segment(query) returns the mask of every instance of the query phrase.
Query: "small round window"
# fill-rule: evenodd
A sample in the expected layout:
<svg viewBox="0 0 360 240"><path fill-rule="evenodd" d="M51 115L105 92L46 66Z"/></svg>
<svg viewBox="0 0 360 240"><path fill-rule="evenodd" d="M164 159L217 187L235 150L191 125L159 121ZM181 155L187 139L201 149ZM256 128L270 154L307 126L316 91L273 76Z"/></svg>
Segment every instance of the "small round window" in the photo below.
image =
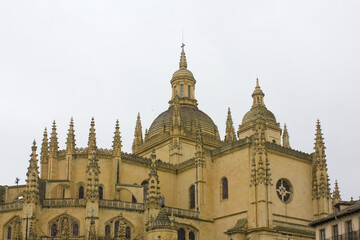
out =
<svg viewBox="0 0 360 240"><path fill-rule="evenodd" d="M284 179L279 179L276 185L276 190L277 194L281 201L288 203L291 199L293 192L293 190L291 184L288 180Z"/></svg>

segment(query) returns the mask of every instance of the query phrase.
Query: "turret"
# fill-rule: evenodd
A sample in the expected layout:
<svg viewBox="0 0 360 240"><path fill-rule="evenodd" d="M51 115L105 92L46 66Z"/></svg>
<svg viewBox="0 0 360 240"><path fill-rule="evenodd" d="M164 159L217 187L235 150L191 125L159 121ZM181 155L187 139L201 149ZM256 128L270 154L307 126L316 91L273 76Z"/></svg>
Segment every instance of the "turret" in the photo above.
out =
<svg viewBox="0 0 360 240"><path fill-rule="evenodd" d="M314 218L320 218L324 217L330 213L331 213L331 207L330 200L331 202L330 193L329 180L327 172L327 167L325 155L325 147L319 120L318 120L316 125L315 144L314 148L315 152L313 156L313 191L312 196L313 200Z"/></svg>
<svg viewBox="0 0 360 240"><path fill-rule="evenodd" d="M232 142L236 141L236 136L232 118L230 108L228 108L228 113L226 123L226 133L224 141L227 142Z"/></svg>
<svg viewBox="0 0 360 240"><path fill-rule="evenodd" d="M41 155L40 159L41 167L41 177L42 179L46 179L48 178L49 164L49 145L48 140L47 129L45 128L43 136L42 144L41 149Z"/></svg>
<svg viewBox="0 0 360 240"><path fill-rule="evenodd" d="M180 60L179 65L179 69L174 73L172 78L170 82L172 86L172 97L170 101L169 102L171 106L174 104L174 101L177 94L179 94L179 101L180 105L189 105L195 107L197 107L197 101L195 98L195 87L196 81L193 76L192 72L187 69L187 62L185 53L184 48L185 44L182 44L181 48L182 48Z"/></svg>
<svg viewBox="0 0 360 240"><path fill-rule="evenodd" d="M142 128L140 116L140 113L138 113L136 124L134 136L134 139L132 147L132 152L134 153L136 152L138 147L143 143Z"/></svg>
<svg viewBox="0 0 360 240"><path fill-rule="evenodd" d="M283 139L283 147L290 148L289 137L289 136L286 124L284 124Z"/></svg>

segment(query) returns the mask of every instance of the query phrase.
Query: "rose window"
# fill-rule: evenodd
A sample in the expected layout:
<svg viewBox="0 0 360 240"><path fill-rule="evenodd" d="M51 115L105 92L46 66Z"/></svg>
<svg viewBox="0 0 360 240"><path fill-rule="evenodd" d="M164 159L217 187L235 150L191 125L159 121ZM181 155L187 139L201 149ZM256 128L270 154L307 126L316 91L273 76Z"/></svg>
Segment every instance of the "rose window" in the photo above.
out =
<svg viewBox="0 0 360 240"><path fill-rule="evenodd" d="M292 192L292 187L289 181L285 179L279 179L276 185L276 190L277 194L281 201L285 202L286 203L290 201L291 200Z"/></svg>

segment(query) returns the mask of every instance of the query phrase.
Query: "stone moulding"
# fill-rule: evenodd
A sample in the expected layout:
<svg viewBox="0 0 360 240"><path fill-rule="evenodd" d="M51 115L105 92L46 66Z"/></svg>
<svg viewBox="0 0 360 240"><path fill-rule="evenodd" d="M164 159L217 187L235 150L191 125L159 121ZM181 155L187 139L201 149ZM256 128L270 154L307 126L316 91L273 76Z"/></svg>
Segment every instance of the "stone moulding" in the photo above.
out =
<svg viewBox="0 0 360 240"><path fill-rule="evenodd" d="M265 145L267 148L273 150L283 153L299 158L312 162L312 158L311 154L306 153L288 148L282 146L274 143L266 142Z"/></svg>
<svg viewBox="0 0 360 240"><path fill-rule="evenodd" d="M198 219L200 216L200 212L188 210L176 208L166 207L164 207L165 210L168 214L173 215L178 217L182 217L194 219Z"/></svg>
<svg viewBox="0 0 360 240"><path fill-rule="evenodd" d="M50 207L48 208L55 207L85 207L86 205L86 199L44 199L43 202L42 207Z"/></svg>
<svg viewBox="0 0 360 240"><path fill-rule="evenodd" d="M102 208L121 209L133 211L143 212L144 210L144 204L138 203L125 202L121 201L103 200L99 200L99 207Z"/></svg>
<svg viewBox="0 0 360 240"><path fill-rule="evenodd" d="M0 205L0 212L4 212L18 210L22 209L23 205L23 202L22 201L18 201L18 202L9 203Z"/></svg>

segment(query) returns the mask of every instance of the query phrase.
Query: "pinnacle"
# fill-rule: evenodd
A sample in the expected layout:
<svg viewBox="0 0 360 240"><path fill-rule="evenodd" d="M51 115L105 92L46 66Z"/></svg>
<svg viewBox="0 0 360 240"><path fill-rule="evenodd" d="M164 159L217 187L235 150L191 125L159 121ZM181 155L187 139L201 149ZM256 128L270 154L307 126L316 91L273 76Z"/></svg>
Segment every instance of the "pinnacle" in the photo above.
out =
<svg viewBox="0 0 360 240"><path fill-rule="evenodd" d="M35 153L36 155L36 152L37 148L35 139L34 139L32 148L33 154Z"/></svg>
<svg viewBox="0 0 360 240"><path fill-rule="evenodd" d="M187 66L187 62L185 53L184 48L185 44L182 44L181 48L182 46L182 50L181 55L179 66L181 68L185 68L186 70Z"/></svg>
<svg viewBox="0 0 360 240"><path fill-rule="evenodd" d="M90 132L89 135L88 148L94 150L92 149L96 149L96 141L95 124L94 117L92 117L91 124Z"/></svg>

